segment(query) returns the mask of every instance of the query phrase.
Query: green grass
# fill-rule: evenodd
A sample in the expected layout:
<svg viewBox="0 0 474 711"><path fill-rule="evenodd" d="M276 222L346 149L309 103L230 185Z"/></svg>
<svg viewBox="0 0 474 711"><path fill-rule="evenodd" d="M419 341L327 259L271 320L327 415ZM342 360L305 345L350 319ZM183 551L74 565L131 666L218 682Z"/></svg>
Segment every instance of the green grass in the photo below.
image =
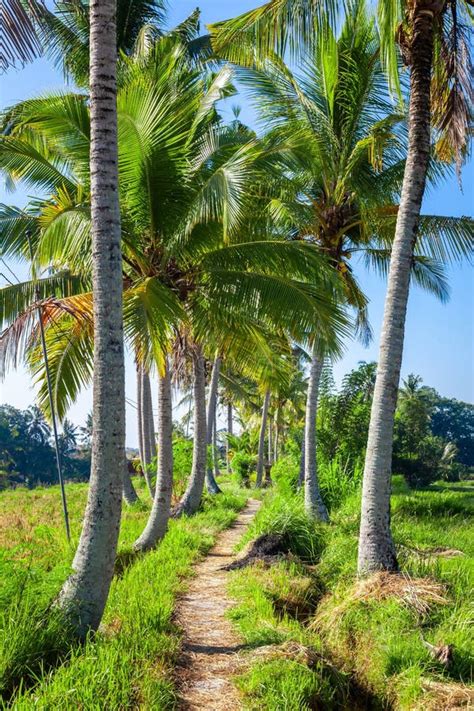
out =
<svg viewBox="0 0 474 711"><path fill-rule="evenodd" d="M13 689L16 693L10 703L14 709L72 709L122 708L171 709L175 702L170 673L179 650L180 637L171 620L176 596L183 588L183 580L192 573L192 564L211 547L218 532L230 525L245 502L246 494L227 485L224 493L212 499L206 498L202 511L193 517L171 522L168 534L156 550L137 557L131 555L131 545L143 528L147 516L148 504L143 503L124 509L119 548L120 574L114 578L102 626L98 634L81 646L71 645L61 622L48 606L69 571L75 545L68 546L61 527L59 492L56 487L31 492L23 490L2 493L2 514L0 518L0 539L2 546L0 562L0 686L6 708ZM68 485L73 538L77 541L86 495L86 485ZM146 501L146 494L141 489L142 500Z"/></svg>
<svg viewBox="0 0 474 711"><path fill-rule="evenodd" d="M382 708L432 710L444 708L440 693L466 689L459 685L472 683L473 668L472 601L474 570L473 502L469 487L443 485L420 491L410 491L399 477L394 477L393 528L403 572L414 578L428 579L441 584L448 604L432 604L427 614L421 614L398 597L358 599L354 594L357 585L356 572L360 495L351 493L333 513L331 525L322 529L305 522L301 499L290 494L270 493L246 538L265 532L282 532L296 543L294 552L301 551L311 567L285 560L270 568L258 565L232 573L231 592L239 603L229 614L250 648L292 641L316 649L322 660L312 669L300 661L257 657L238 681L248 707L272 710L333 709ZM432 658L423 640L434 645L452 645L454 659L447 669ZM450 558L428 553L440 548L453 548L463 554ZM427 685L434 682L444 685L433 692ZM309 541L307 550L301 545L305 535Z"/></svg>

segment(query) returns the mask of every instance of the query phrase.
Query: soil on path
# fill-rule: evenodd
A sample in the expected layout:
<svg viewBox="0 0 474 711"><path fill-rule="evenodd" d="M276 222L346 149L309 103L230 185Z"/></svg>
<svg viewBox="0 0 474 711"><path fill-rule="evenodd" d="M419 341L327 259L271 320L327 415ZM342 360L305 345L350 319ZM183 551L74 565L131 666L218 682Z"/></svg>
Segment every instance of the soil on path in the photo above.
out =
<svg viewBox="0 0 474 711"><path fill-rule="evenodd" d="M261 501L250 499L232 526L221 534L209 554L195 569L196 575L191 582L187 593L182 597L177 609L176 621L184 632L183 647L176 671L179 694L178 708L182 711L191 711L195 709L238 711L241 707L238 695L231 681L231 677L238 672L239 664L238 652L243 647L225 613L235 602L227 596L228 571L222 569L236 558L233 549L260 506Z"/></svg>

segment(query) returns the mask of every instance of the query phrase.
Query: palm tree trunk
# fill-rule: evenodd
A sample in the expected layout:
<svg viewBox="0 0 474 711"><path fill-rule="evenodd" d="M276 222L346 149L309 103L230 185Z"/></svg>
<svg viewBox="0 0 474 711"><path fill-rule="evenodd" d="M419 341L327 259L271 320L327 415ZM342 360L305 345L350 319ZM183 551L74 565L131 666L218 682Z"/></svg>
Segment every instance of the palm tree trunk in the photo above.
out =
<svg viewBox="0 0 474 711"><path fill-rule="evenodd" d="M137 414L138 434L139 456L140 461L143 473L144 469L143 461L144 463L143 440L143 419L142 396L142 381L141 366L137 363L136 367L137 389Z"/></svg>
<svg viewBox="0 0 474 711"><path fill-rule="evenodd" d="M122 492L123 500L129 505L136 503L139 499L135 489L128 469L128 465L127 460L125 463L123 479L123 485Z"/></svg>
<svg viewBox="0 0 474 711"><path fill-rule="evenodd" d="M146 432L148 439L150 455L150 461L157 457L157 451L155 434L153 410L153 406L151 390L150 376L148 372L144 372L144 397L146 404L147 417L146 426Z"/></svg>
<svg viewBox="0 0 474 711"><path fill-rule="evenodd" d="M212 445L212 438L213 424L216 418L218 381L220 372L221 358L216 354L213 364L209 388L209 393L207 419L207 446ZM207 466L206 482L208 491L209 493L213 494L222 493L213 474L211 461Z"/></svg>
<svg viewBox="0 0 474 711"><path fill-rule="evenodd" d="M271 419L268 423L268 461L271 466L274 462L273 460L272 447L272 437L273 435L272 430L272 426Z"/></svg>
<svg viewBox="0 0 474 711"><path fill-rule="evenodd" d="M190 515L196 512L199 507L201 501L206 473L207 454L206 415L205 368L204 358L200 347L196 345L196 349L193 355L194 381L193 383L194 415L193 459L191 475L185 492L174 513L175 517L184 514Z"/></svg>
<svg viewBox="0 0 474 711"><path fill-rule="evenodd" d="M411 85L409 113L409 146L390 264L376 378L369 430L363 482L362 505L358 567L359 573L363 574L378 570L396 571L397 563L390 525L391 468L394 420L403 350L404 335L411 267L430 154L430 95L433 46L433 13L416 5L413 22Z"/></svg>
<svg viewBox="0 0 474 711"><path fill-rule="evenodd" d="M305 477L305 443L303 442L302 444L300 458L299 475L298 480L297 487L299 490L303 486Z"/></svg>
<svg viewBox="0 0 474 711"><path fill-rule="evenodd" d="M262 486L262 481L264 469L265 447L265 437L268 413L270 402L270 391L268 388L265 393L262 411L261 427L260 428L258 452L256 482L256 487L259 488Z"/></svg>
<svg viewBox="0 0 474 711"><path fill-rule="evenodd" d="M316 339L312 351L312 359L308 386L305 421L305 439L304 444L305 450L304 459L305 473L304 477L305 487L305 510L310 517L323 522L328 522L329 518L327 510L320 493L317 470L316 447L316 423L319 387L322 370L323 361L319 356Z"/></svg>
<svg viewBox="0 0 474 711"><path fill-rule="evenodd" d="M152 461L152 446L150 428L150 423L153 419L151 389L149 376L145 369L141 367L141 401L142 433L142 450L143 454L142 465L144 475L150 495L154 498L154 490L150 468Z"/></svg>
<svg viewBox="0 0 474 711"><path fill-rule="evenodd" d="M279 415L278 408L276 408L274 416L274 428L275 432L274 439L274 447L273 452L274 462L276 462L279 456L279 428L278 417Z"/></svg>
<svg viewBox="0 0 474 711"><path fill-rule="evenodd" d="M165 373L159 376L158 403L158 435L159 439L158 448L157 479L153 505L145 529L134 544L134 550L144 551L153 548L164 536L167 530L170 513L173 479L172 410L171 381L168 363L165 363Z"/></svg>
<svg viewBox="0 0 474 711"><path fill-rule="evenodd" d="M213 424L212 441L213 455L214 477L216 478L220 476L219 463L218 448L217 439L217 407L216 410Z"/></svg>
<svg viewBox="0 0 474 711"><path fill-rule="evenodd" d="M125 462L125 394L122 304L122 270L120 216L118 192L117 122L116 103L116 0L90 0L90 99L91 151L90 155L93 279L94 335L93 426L91 473L88 499L81 536L72 566L73 572L62 588L58 603L68 614L79 637L84 638L89 630L96 630L101 620L112 580L120 525L123 477Z"/></svg>
<svg viewBox="0 0 474 711"><path fill-rule="evenodd" d="M232 403L228 401L227 408L227 434L232 436L233 432L233 412ZM230 454L230 446L228 438L226 441L226 463L227 473L231 473Z"/></svg>

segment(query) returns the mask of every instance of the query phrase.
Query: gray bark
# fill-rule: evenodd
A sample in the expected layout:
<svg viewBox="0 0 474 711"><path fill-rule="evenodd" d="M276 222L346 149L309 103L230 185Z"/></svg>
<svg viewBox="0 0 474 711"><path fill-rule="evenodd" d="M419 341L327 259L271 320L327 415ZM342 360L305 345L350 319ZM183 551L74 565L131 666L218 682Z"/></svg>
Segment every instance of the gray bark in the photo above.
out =
<svg viewBox="0 0 474 711"><path fill-rule="evenodd" d="M219 463L217 433L217 407L216 410L215 415L213 423L212 442L213 454L213 458L214 478L220 476Z"/></svg>
<svg viewBox="0 0 474 711"><path fill-rule="evenodd" d="M300 461L299 474L297 486L298 490L299 489L303 486L305 477L305 445L304 441L303 441L301 449Z"/></svg>
<svg viewBox="0 0 474 711"><path fill-rule="evenodd" d="M123 484L122 493L123 499L128 505L132 505L137 502L139 498L134 487L129 471L127 462L125 462L124 472L123 477Z"/></svg>
<svg viewBox="0 0 474 711"><path fill-rule="evenodd" d="M157 451L155 431L154 422L153 407L150 377L149 373L145 372L144 377L144 397L146 400L146 407L147 415L146 430L149 443L150 454L151 462L157 455Z"/></svg>
<svg viewBox="0 0 474 711"><path fill-rule="evenodd" d="M112 580L120 525L123 476L125 461L125 392L122 305L122 269L120 215L118 193L117 121L116 106L116 4L114 0L90 0L90 108L91 142L90 156L94 331L93 424L91 474L88 498L81 535L72 566L73 571L60 592L58 603L69 616L79 637L84 638L89 630L96 630L101 620Z"/></svg>
<svg viewBox="0 0 474 711"><path fill-rule="evenodd" d="M316 452L316 423L319 388L323 362L319 356L316 341L312 353L312 357L308 387L305 420L304 463L305 471L304 478L305 510L310 517L323 522L328 522L329 518L327 510L320 493L318 478Z"/></svg>
<svg viewBox="0 0 474 711"><path fill-rule="evenodd" d="M212 438L213 426L216 418L218 381L220 372L221 359L217 354L213 363L209 388L209 392L207 418L207 436L206 440L207 446L212 446ZM209 493L213 494L222 493L218 485L213 473L212 464L208 463L207 467L206 480L207 489Z"/></svg>
<svg viewBox="0 0 474 711"><path fill-rule="evenodd" d="M274 438L273 457L273 461L276 462L279 456L279 437L278 408L277 408L274 415L274 429L275 433Z"/></svg>
<svg viewBox="0 0 474 711"><path fill-rule="evenodd" d="M227 405L227 434L232 436L233 432L233 417L232 404L230 401ZM228 438L226 441L226 462L227 472L229 473L231 472L230 455L230 446Z"/></svg>
<svg viewBox="0 0 474 711"><path fill-rule="evenodd" d="M165 373L159 377L158 400L158 448L157 479L153 505L145 529L134 544L134 550L144 551L153 548L164 536L167 530L169 521L173 479L172 415L171 379L168 364L165 363Z"/></svg>
<svg viewBox="0 0 474 711"><path fill-rule="evenodd" d="M379 570L393 571L398 568L390 524L391 471L394 420L402 360L405 324L412 261L430 154L430 91L433 44L433 16L430 11L422 10L418 5L414 12L413 25L411 83L409 114L409 144L391 258L380 343L378 364L369 430L363 482L358 568L360 575Z"/></svg>
<svg viewBox="0 0 474 711"><path fill-rule="evenodd" d="M274 463L272 449L272 426L271 419L268 423L268 462L271 466Z"/></svg>
<svg viewBox="0 0 474 711"><path fill-rule="evenodd" d="M143 455L142 464L142 468L149 492L152 498L154 497L154 490L150 466L151 467L153 456L156 456L156 444L154 440L153 413L150 381L149 374L141 367L141 401L138 405L141 407L142 427L142 451Z"/></svg>
<svg viewBox="0 0 474 711"><path fill-rule="evenodd" d="M256 487L259 488L262 486L262 482L264 469L265 449L265 436L267 424L267 420L270 401L270 391L268 388L265 393L263 406L262 409L262 415L259 439L256 480Z"/></svg>
<svg viewBox="0 0 474 711"><path fill-rule="evenodd" d="M174 513L175 517L183 514L190 515L197 511L201 501L206 473L207 453L206 397L205 384L205 364L201 349L196 346L196 351L193 356L194 379L193 383L194 417L193 456L192 469L187 488Z"/></svg>
<svg viewBox="0 0 474 711"><path fill-rule="evenodd" d="M140 462L143 470L144 455L143 448L143 419L142 396L142 375L141 366L137 364L136 366L137 386L137 414L138 434L139 456Z"/></svg>

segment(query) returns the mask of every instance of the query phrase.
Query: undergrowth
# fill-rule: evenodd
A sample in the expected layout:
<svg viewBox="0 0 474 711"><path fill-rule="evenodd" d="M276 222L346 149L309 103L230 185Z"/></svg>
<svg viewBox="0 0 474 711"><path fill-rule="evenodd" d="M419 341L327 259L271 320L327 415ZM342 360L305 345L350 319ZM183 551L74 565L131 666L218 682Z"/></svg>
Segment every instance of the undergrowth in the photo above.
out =
<svg viewBox="0 0 474 711"><path fill-rule="evenodd" d="M394 477L393 530L403 577L396 586L391 576L372 580L366 589L356 576L360 499L358 490L341 497L340 505L333 507L330 526L323 527L312 524L304 516L302 496L284 486L269 494L243 541L264 533L282 533L290 543L290 550L304 562L300 563L292 557L268 568L260 564L232 573L231 592L239 604L229 613L249 647L249 668L237 679L248 708L295 711L302 709L386 709L442 711L440 709L469 708L474 704L473 674L472 597L474 574L474 539L472 535L473 502L467 487L436 486L431 489L411 491L400 477ZM289 643L315 650L318 662L312 667L284 651ZM434 657L433 649L448 649L451 657L447 666Z"/></svg>
<svg viewBox="0 0 474 711"><path fill-rule="evenodd" d="M82 645L74 645L50 603L69 571L87 493L85 485L67 485L74 544L69 547L61 527L59 491L56 486L44 490L3 492L0 531L3 547L0 562L0 688L3 708L25 709L38 708L72 709L122 708L173 709L175 698L170 673L179 649L180 637L172 622L174 602L194 562L211 547L218 532L230 525L245 502L245 494L228 486L223 494L213 498L206 498L201 511L195 517L171 521L168 535L155 551L136 556L131 553L132 544L144 526L148 512L148 502L124 508L119 547L120 574L114 577L101 630ZM8 533L7 528L12 519L18 522L14 533ZM139 485L142 501L147 502L145 489Z"/></svg>

